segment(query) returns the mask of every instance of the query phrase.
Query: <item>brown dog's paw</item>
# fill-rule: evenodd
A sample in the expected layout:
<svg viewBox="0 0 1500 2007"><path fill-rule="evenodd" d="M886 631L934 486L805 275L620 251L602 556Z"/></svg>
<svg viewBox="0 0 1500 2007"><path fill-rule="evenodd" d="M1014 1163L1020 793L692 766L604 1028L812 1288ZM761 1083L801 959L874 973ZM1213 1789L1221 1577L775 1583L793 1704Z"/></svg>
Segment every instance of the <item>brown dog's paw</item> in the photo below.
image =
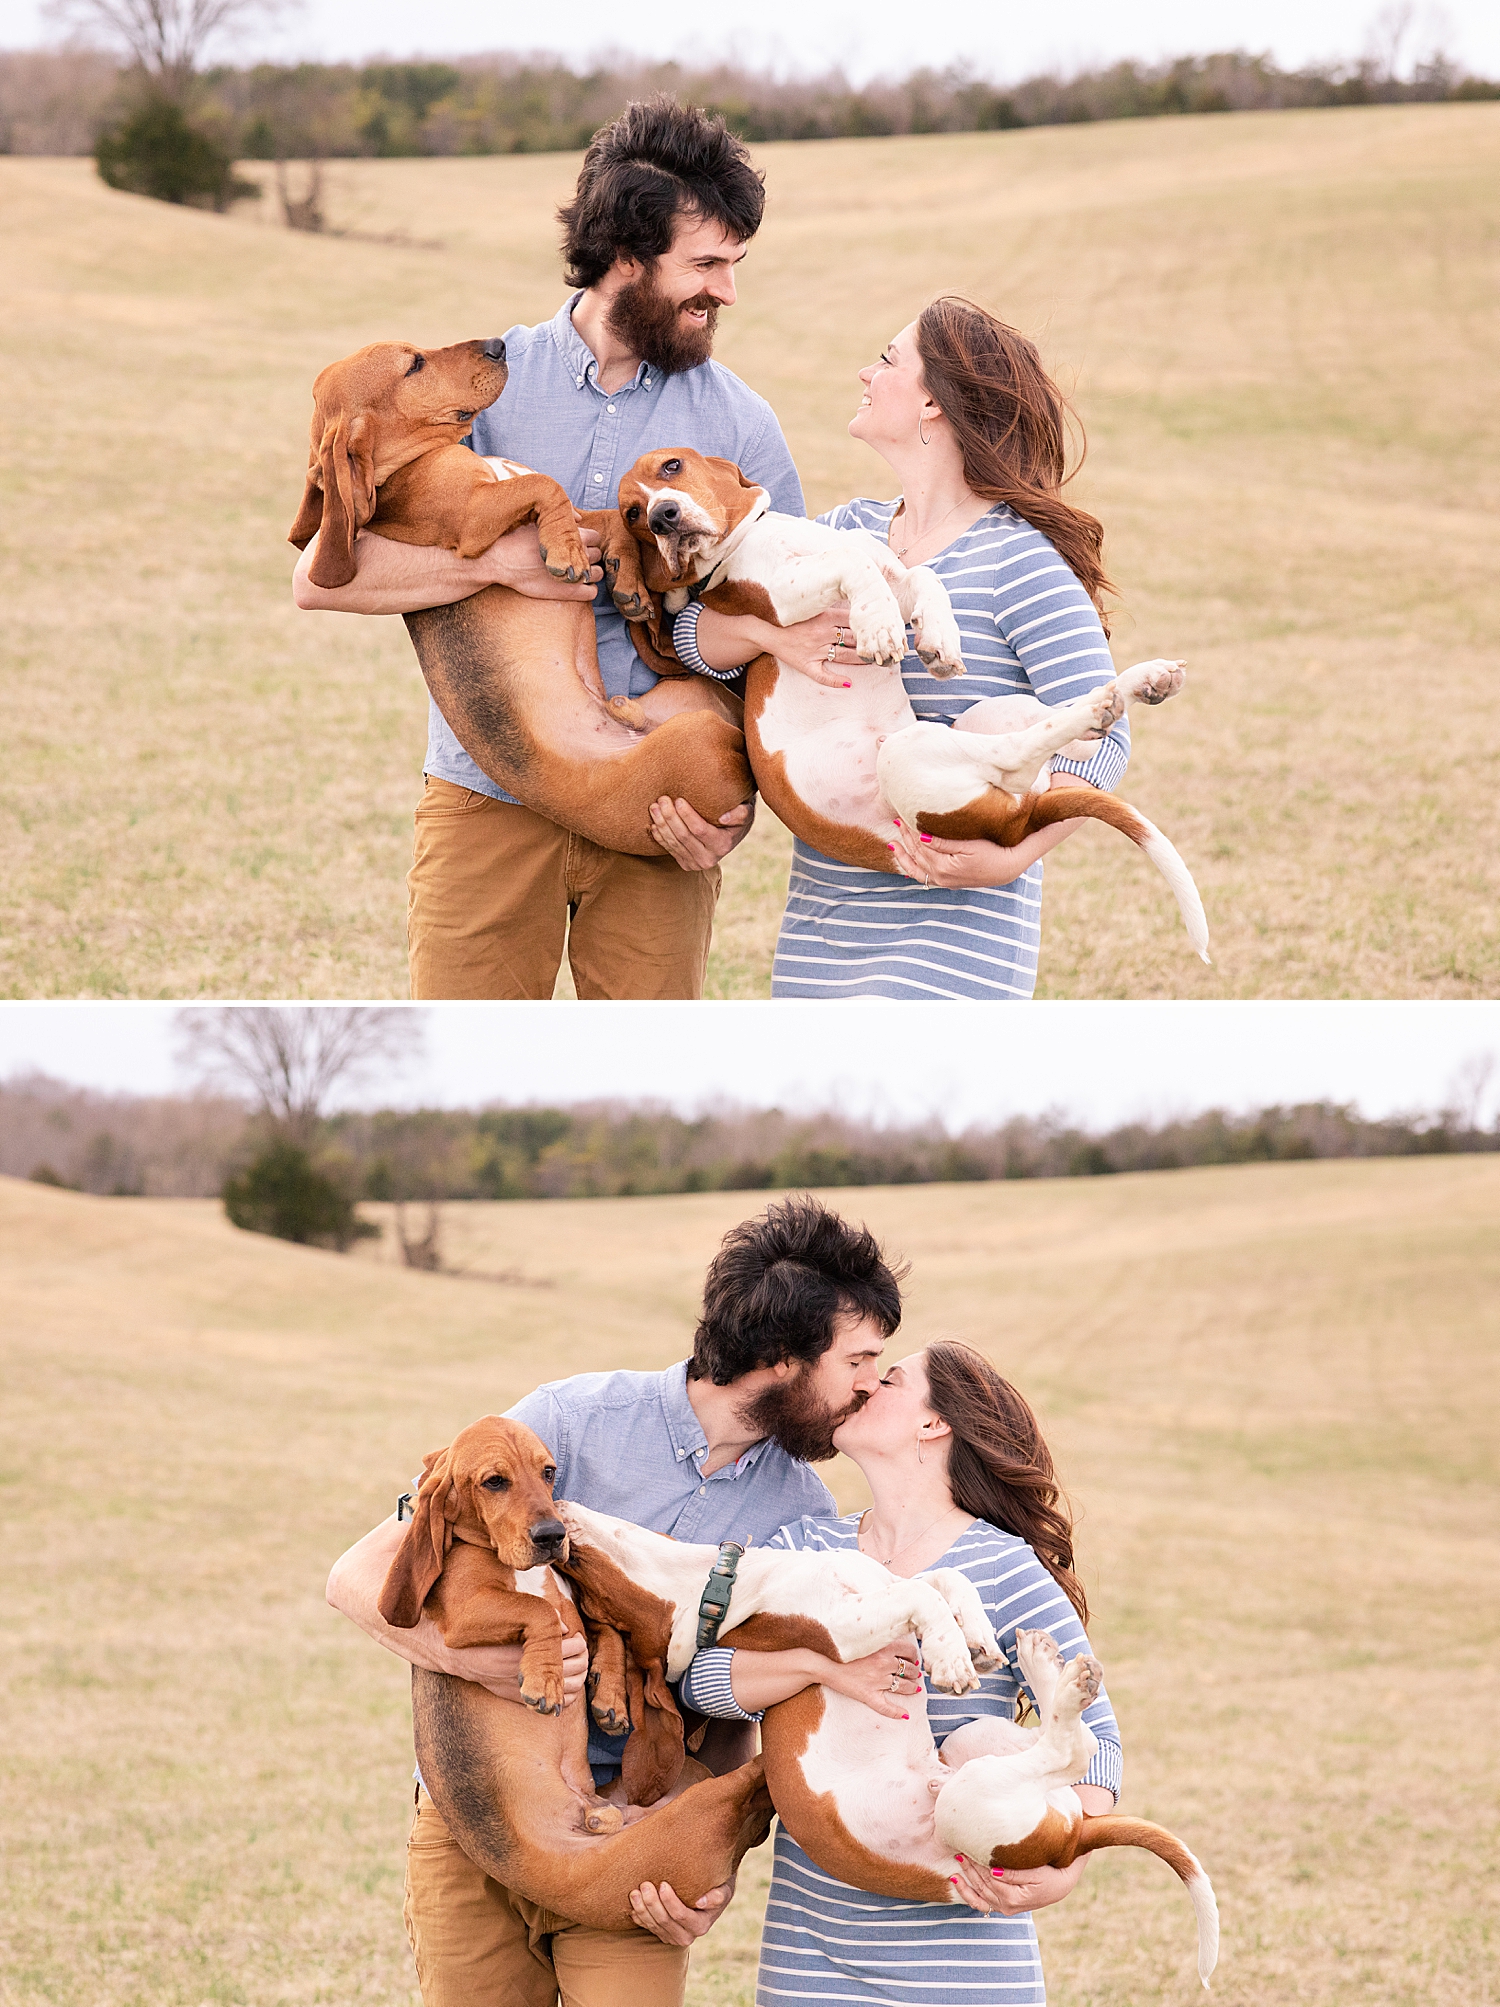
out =
<svg viewBox="0 0 1500 2007"><path fill-rule="evenodd" d="M544 1715L552 1715L561 1713L564 1697L564 1685L561 1673L546 1672L538 1677L523 1671L519 1686L520 1696L525 1705Z"/></svg>
<svg viewBox="0 0 1500 2007"><path fill-rule="evenodd" d="M629 1731L629 1716L622 1700L618 1709L612 1700L601 1701L596 1697L591 1703L590 1711L594 1723L602 1733L614 1737L622 1736Z"/></svg>
<svg viewBox="0 0 1500 2007"><path fill-rule="evenodd" d="M553 551L545 545L540 545L540 552L545 568L552 577L571 583L587 581L589 566L587 555L581 542L566 540Z"/></svg>

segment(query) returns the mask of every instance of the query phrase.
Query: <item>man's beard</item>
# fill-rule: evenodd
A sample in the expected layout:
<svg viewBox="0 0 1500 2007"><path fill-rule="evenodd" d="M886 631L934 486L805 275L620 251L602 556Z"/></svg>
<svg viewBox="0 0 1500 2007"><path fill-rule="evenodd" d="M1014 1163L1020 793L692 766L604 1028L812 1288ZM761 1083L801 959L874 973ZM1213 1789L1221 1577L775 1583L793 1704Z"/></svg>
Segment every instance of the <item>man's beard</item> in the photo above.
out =
<svg viewBox="0 0 1500 2007"><path fill-rule="evenodd" d="M616 295L605 318L608 331L631 352L643 358L665 376L681 373L703 364L711 355L718 314L718 302L703 293L683 302L671 301L655 284L655 267L648 266ZM706 309L706 321L701 325L683 319L683 308Z"/></svg>
<svg viewBox="0 0 1500 2007"><path fill-rule="evenodd" d="M867 1402L869 1395L858 1392L845 1408L835 1413L811 1385L811 1377L805 1367L787 1380L770 1385L738 1409L739 1419L759 1438L773 1439L792 1459L810 1463L829 1460L836 1452L833 1436L838 1427Z"/></svg>

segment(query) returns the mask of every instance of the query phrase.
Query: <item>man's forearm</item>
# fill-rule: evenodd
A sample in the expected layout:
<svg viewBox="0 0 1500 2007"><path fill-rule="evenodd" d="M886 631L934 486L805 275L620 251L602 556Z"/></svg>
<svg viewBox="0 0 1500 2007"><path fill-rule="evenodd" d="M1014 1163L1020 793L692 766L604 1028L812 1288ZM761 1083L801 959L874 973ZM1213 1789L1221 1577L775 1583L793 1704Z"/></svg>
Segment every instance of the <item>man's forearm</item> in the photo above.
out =
<svg viewBox="0 0 1500 2007"><path fill-rule="evenodd" d="M378 1601L387 1571L405 1532L392 1515L335 1562L326 1587L326 1601L384 1647L413 1665L470 1679L480 1676L476 1661L482 1652L485 1673L502 1672L498 1685L485 1678L479 1681L508 1698L519 1698L516 1682L519 1666L519 1648L498 1646L456 1651L447 1647L437 1626L424 1614L413 1630L395 1629L380 1616ZM515 1669L507 1677L502 1667L513 1657Z"/></svg>
<svg viewBox="0 0 1500 2007"><path fill-rule="evenodd" d="M445 548L401 543L363 530L353 545L357 574L348 586L333 590L314 585L308 575L317 549L316 537L303 553L294 573L293 598L301 610L326 610L365 615L403 614L463 600L495 581L484 559L463 559Z"/></svg>

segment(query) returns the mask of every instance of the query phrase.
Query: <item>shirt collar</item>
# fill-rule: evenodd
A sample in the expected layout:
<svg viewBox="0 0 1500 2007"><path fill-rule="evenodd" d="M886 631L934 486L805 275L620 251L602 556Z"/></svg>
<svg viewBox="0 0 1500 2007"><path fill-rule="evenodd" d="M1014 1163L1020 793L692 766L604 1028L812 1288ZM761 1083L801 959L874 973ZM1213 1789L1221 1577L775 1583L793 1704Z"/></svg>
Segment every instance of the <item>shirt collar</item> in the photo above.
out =
<svg viewBox="0 0 1500 2007"><path fill-rule="evenodd" d="M553 341L576 387L588 386L597 389L597 360L576 330L572 320L573 311L583 294L580 290L569 295L550 324ZM656 374L649 362L642 362L631 384L622 388L641 386L650 389Z"/></svg>
<svg viewBox="0 0 1500 2007"><path fill-rule="evenodd" d="M677 1460L700 1456L707 1450L706 1437L686 1392L687 1361L682 1361L667 1370L662 1377L662 1406L670 1440Z"/></svg>
<svg viewBox="0 0 1500 2007"><path fill-rule="evenodd" d="M708 1449L706 1437L687 1394L687 1361L666 1370L662 1377L662 1403L665 1420L676 1460L701 1459ZM736 1475L752 1468L769 1443L763 1439L748 1448L736 1462L715 1473L715 1477Z"/></svg>

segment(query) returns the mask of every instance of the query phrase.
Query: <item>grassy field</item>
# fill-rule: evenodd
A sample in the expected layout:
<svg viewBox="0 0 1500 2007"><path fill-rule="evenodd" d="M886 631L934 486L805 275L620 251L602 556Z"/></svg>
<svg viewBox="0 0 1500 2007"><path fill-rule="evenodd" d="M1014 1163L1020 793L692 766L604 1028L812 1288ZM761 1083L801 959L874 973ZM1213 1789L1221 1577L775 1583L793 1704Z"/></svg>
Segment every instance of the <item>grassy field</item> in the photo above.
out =
<svg viewBox="0 0 1500 2007"><path fill-rule="evenodd" d="M317 2002L416 2007L399 1912L410 1754L405 1672L322 1605L328 1562L388 1508L422 1452L546 1376L613 1363L656 1367L685 1349L703 1266L744 1195L452 1208L454 1258L516 1279L506 1285L420 1275L235 1234L208 1202L93 1199L0 1180L6 1586L0 2002L6 2007L300 2007ZM1211 1170L1057 1184L879 1190L838 1197L915 1260L908 1338L970 1334L1036 1399L1081 1514L1081 1556L1127 1751L1126 1808L1174 1824L1209 1865L1224 1909L1223 2007L1475 2007L1496 1997L1496 1493L1500 1160L1476 1158ZM1198 1997L1188 1905L1156 1863L1117 1854L1094 1863L1075 1897L1040 1920L1053 2007L1134 2007ZM737 1906L695 1959L693 2007L749 2007L764 1861L751 1860ZM859 1502L858 1474L836 1470L843 1503Z"/></svg>
<svg viewBox="0 0 1500 2007"><path fill-rule="evenodd" d="M1215 968L1193 961L1164 887L1118 837L1086 831L1049 865L1043 996L1478 995L1500 988L1500 754L1484 725L1492 702L1500 362L1496 209L1500 107L1469 104L1290 113L764 148L771 204L719 352L780 411L813 507L890 487L884 465L844 436L857 366L938 287L966 287L1036 336L1078 398L1093 444L1077 496L1104 516L1121 604L1118 655L1185 654L1193 679L1183 699L1145 722L1126 791L1172 834L1198 874L1215 934ZM336 240L170 208L104 190L86 161L0 160L3 259L5 696L13 751L1 783L0 994L381 996L404 994L403 883L424 738L425 695L400 624L295 615L284 535L300 492L310 380L322 364L381 334L445 341L549 316L560 296L551 216L578 163L556 157L347 163L334 168ZM716 996L765 995L789 839L765 813L730 867L709 984Z"/></svg>

